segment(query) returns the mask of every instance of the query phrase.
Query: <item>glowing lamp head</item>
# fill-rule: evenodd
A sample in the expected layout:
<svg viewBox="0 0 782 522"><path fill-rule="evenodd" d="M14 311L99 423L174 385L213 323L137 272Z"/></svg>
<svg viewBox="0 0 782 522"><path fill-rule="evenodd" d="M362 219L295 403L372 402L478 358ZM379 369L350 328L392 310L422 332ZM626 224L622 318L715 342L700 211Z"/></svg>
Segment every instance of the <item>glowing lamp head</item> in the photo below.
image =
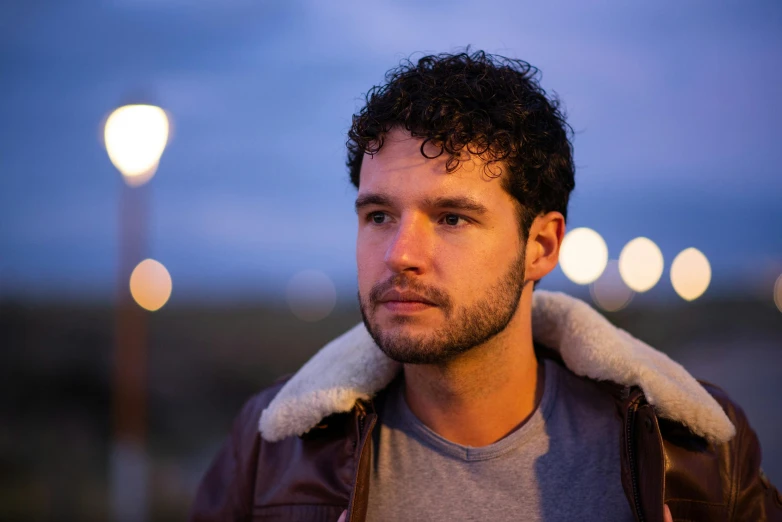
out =
<svg viewBox="0 0 782 522"><path fill-rule="evenodd" d="M139 306L149 311L156 311L166 304L170 297L172 290L172 281L168 270L158 261L151 259L146 259L138 264L133 271L130 278L130 290L133 298Z"/></svg>
<svg viewBox="0 0 782 522"><path fill-rule="evenodd" d="M104 141L110 160L121 173L129 186L138 186L147 182L154 174L169 137L169 120L164 110L159 107L150 105L126 105L115 110L107 119L104 129Z"/></svg>
<svg viewBox="0 0 782 522"><path fill-rule="evenodd" d="M559 260L561 269L568 278L576 284L585 285L593 282L598 279L605 269L608 261L608 248L602 237L594 230L583 227L570 231L565 237L561 247Z"/></svg>
<svg viewBox="0 0 782 522"><path fill-rule="evenodd" d="M702 295L707 289L711 280L711 269L709 261L703 253L694 248L688 248L679 253L673 261L671 266L670 273L671 281L675 291L679 296L688 301L693 301Z"/></svg>
<svg viewBox="0 0 782 522"><path fill-rule="evenodd" d="M646 292L655 286L661 278L664 268L664 261L662 253L657 245L649 239L644 237L638 237L628 243L623 249L619 258L618 268L622 279L629 288L636 292Z"/></svg>

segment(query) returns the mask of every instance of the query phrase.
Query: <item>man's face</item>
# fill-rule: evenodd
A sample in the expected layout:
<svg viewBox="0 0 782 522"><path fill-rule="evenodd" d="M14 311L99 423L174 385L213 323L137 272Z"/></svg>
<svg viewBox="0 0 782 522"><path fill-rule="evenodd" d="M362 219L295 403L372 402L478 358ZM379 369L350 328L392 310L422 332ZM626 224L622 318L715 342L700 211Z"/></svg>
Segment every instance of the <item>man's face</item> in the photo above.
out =
<svg viewBox="0 0 782 522"><path fill-rule="evenodd" d="M366 155L362 164L357 201L358 222L357 255L359 298L363 318L368 330L381 349L391 358L404 363L440 363L483 343L505 329L516 312L524 282L524 252L514 199L502 188L500 179L486 176L481 159L471 157L451 173L446 172L446 158L426 159L420 151L422 140L412 137L404 130L395 129L388 133L381 149L374 157ZM437 149L427 150L427 156L435 156Z"/></svg>

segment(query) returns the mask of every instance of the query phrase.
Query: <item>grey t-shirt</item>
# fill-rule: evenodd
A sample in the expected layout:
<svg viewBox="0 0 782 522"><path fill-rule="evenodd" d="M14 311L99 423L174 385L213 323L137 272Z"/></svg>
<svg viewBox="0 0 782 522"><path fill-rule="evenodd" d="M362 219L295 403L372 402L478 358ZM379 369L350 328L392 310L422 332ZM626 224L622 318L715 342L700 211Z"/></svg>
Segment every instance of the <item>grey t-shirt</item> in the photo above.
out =
<svg viewBox="0 0 782 522"><path fill-rule="evenodd" d="M367 521L372 522L399 521L568 521L577 520L632 521L633 517L621 485L620 470L620 444L621 422L612 399L603 393L590 381L578 378L550 360L545 360L543 392L538 407L522 426L501 440L484 447L463 446L446 440L424 425L409 409L403 395L404 378L397 378L390 386L374 435Z"/></svg>

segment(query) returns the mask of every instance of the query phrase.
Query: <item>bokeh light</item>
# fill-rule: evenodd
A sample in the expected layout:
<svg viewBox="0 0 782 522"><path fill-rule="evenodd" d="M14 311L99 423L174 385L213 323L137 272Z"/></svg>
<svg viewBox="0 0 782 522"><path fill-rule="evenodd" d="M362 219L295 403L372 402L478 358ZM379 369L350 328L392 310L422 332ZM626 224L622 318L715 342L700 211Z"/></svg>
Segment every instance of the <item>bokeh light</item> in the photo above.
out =
<svg viewBox="0 0 782 522"><path fill-rule="evenodd" d="M164 109L151 105L126 105L115 110L107 119L104 130L104 142L110 159L116 168L122 173L125 180L130 186L138 186L148 181L154 174L169 137L169 121Z"/></svg>
<svg viewBox="0 0 782 522"><path fill-rule="evenodd" d="M649 239L644 237L638 237L627 243L621 252L618 263L618 270L624 283L632 290L636 292L646 292L655 286L662 276L664 268L664 261L662 253L657 245Z"/></svg>
<svg viewBox="0 0 782 522"><path fill-rule="evenodd" d="M779 311L782 312L782 273L777 279L774 286L774 301Z"/></svg>
<svg viewBox="0 0 782 522"><path fill-rule="evenodd" d="M618 261L612 260L607 263L605 270L601 275L590 287L590 293L595 304L603 310L611 312L619 311L627 306L631 301L635 294L631 288L626 284L623 277L620 273L620 267Z"/></svg>
<svg viewBox="0 0 782 522"><path fill-rule="evenodd" d="M560 253L560 267L567 277L575 283L585 285L597 280L605 269L608 259L608 250L605 241L596 231L582 226L571 231L564 238Z"/></svg>
<svg viewBox="0 0 782 522"><path fill-rule="evenodd" d="M708 260L704 254L695 248L688 248L679 253L672 262L670 273L672 285L679 296L688 301L694 300L701 296L709 286L711 278L711 268Z"/></svg>
<svg viewBox="0 0 782 522"><path fill-rule="evenodd" d="M159 262L152 259L146 259L137 265L133 271L130 278L130 290L133 298L139 306L149 311L156 311L166 304L170 297L172 290L172 281L168 270Z"/></svg>
<svg viewBox="0 0 782 522"><path fill-rule="evenodd" d="M311 322L319 321L327 317L332 311L336 303L336 288L331 279L323 272L316 270L304 270L294 275L289 281L286 292L287 300L291 310L295 316L304 321Z"/></svg>

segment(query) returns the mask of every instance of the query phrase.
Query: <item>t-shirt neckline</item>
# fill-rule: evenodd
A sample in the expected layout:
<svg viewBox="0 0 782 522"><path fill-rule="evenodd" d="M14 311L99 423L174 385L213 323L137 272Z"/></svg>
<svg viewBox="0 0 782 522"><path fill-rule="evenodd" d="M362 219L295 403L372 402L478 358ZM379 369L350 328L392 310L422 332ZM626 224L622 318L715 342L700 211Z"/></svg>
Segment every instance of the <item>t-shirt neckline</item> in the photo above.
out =
<svg viewBox="0 0 782 522"><path fill-rule="evenodd" d="M410 409L404 397L402 379L397 380L392 395L392 407L399 417L401 429L414 438L439 452L467 462L490 460L502 456L527 442L539 431L539 427L549 416L555 401L560 374L557 364L545 358L541 363L543 364L544 386L540 400L534 412L521 426L500 440L487 446L477 447L465 446L449 441L426 426Z"/></svg>

